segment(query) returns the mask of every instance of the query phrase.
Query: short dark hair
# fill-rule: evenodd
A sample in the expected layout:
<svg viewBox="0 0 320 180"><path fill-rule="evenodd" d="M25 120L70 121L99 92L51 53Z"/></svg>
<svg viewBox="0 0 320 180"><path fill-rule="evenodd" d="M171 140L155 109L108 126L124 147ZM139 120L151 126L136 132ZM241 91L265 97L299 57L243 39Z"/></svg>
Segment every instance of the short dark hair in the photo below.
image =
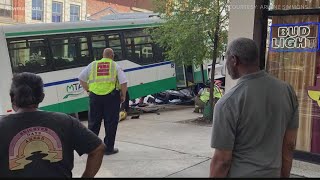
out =
<svg viewBox="0 0 320 180"><path fill-rule="evenodd" d="M10 92L11 101L15 106L23 108L27 107L31 105L36 105L40 104L43 100L44 96L43 83L41 77L35 74L26 72L22 72L24 73L14 74L12 81Z"/></svg>
<svg viewBox="0 0 320 180"><path fill-rule="evenodd" d="M255 42L251 39L247 38L238 38L236 39L230 43L227 49L226 56L237 56L241 62L242 63L248 65L259 64L258 57L259 59L259 52L258 47Z"/></svg>

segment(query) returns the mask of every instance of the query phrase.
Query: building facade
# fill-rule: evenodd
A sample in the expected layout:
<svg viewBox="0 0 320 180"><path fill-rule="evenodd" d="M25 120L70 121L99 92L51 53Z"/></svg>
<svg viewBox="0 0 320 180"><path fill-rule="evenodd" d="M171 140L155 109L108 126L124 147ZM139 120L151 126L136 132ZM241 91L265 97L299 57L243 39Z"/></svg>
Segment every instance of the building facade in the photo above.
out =
<svg viewBox="0 0 320 180"><path fill-rule="evenodd" d="M287 82L294 88L298 98L299 104L299 125L295 158L320 163L320 151L320 52L320 1L316 0L271 0L267 1L261 0L243 0L241 1L231 1L230 10L229 37L229 42L239 37L246 37L254 39L260 48L260 67L265 70L270 74L282 80ZM235 85L236 81L230 79L227 73L226 84L227 91Z"/></svg>
<svg viewBox="0 0 320 180"><path fill-rule="evenodd" d="M73 21L80 21L85 20L92 15L94 19L98 19L101 17L111 14L122 13L145 12L152 12L154 7L152 1L153 0L0 0L0 25L9 24L13 24L24 23L28 24L39 23L64 22Z"/></svg>
<svg viewBox="0 0 320 180"><path fill-rule="evenodd" d="M24 23L25 19L24 20L25 14L25 0L0 0L0 25L4 25L15 24Z"/></svg>
<svg viewBox="0 0 320 180"><path fill-rule="evenodd" d="M86 0L25 0L25 23L44 23L59 22L78 21L85 20L86 18Z"/></svg>
<svg viewBox="0 0 320 180"><path fill-rule="evenodd" d="M87 0L0 0L0 24L3 25L15 24L24 23L30 24L35 23L45 23L58 22L77 21L86 20L87 12L86 8Z"/></svg>

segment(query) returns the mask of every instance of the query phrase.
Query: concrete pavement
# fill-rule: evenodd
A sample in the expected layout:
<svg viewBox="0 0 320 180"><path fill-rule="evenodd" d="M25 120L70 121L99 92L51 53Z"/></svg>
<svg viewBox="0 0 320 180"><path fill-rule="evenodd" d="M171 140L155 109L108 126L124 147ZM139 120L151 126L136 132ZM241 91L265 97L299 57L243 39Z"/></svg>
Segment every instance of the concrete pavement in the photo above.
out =
<svg viewBox="0 0 320 180"><path fill-rule="evenodd" d="M210 145L210 141L211 127L200 126L178 122L185 120L192 119L202 116L192 112L193 108L188 108L183 110L162 112L158 115L153 113L140 115L140 119L130 119L129 117L125 120L119 123L118 131L115 146L119 148L119 153L114 155L104 157L102 166L96 177L182 177L185 173L186 177L208 177L208 165L212 152ZM74 177L80 177L85 167L86 155L79 157L75 152L75 166L73 170ZM102 128L100 132L100 137L104 138L104 129ZM82 122L87 126L87 121ZM194 172L190 174L193 170Z"/></svg>
<svg viewBox="0 0 320 180"><path fill-rule="evenodd" d="M209 166L213 151L210 147L211 131L211 126L202 126L180 122L187 120L194 119L201 116L192 112L194 108L186 108L181 110L160 112L160 115L154 114L142 114L139 119L130 119L130 117L119 123L118 131L115 146L119 148L119 153L109 156L105 156L101 168L96 177L208 177L209 173ZM85 168L86 159L86 155L79 157L75 152L75 165L73 172L73 177L80 177ZM102 126L100 136L103 140L104 134L104 130ZM87 121L82 122L87 126Z"/></svg>

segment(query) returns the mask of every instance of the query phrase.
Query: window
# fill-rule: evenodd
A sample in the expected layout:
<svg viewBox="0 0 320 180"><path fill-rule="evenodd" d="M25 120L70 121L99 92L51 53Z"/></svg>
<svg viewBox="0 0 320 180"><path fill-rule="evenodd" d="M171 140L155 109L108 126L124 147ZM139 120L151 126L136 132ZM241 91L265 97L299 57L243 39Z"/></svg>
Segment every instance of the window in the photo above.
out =
<svg viewBox="0 0 320 180"><path fill-rule="evenodd" d="M63 9L62 3L58 2L53 2L52 5L52 22L62 22L62 7Z"/></svg>
<svg viewBox="0 0 320 180"><path fill-rule="evenodd" d="M267 61L260 64L265 65L266 71L271 75L290 84L295 91L299 104L299 126L296 144L297 155L303 154L302 161L307 159L312 163L319 163L316 157L320 154L319 136L320 132L319 114L320 110L319 101L320 67L319 41L319 15L320 1L310 0L271 0L271 11L268 11L268 16L264 19L266 27L269 25L268 29L266 29L261 37L266 38L267 49L261 48L262 53L266 49L265 57Z"/></svg>
<svg viewBox="0 0 320 180"><path fill-rule="evenodd" d="M88 48L87 38L83 36L66 36L62 37L59 37L50 39L52 51L53 58L56 69L65 69L74 67L83 66L89 64L91 61Z"/></svg>
<svg viewBox="0 0 320 180"><path fill-rule="evenodd" d="M125 32L126 49L126 53L129 60L136 63L140 65L144 65L151 64L156 62L153 55L153 44L151 40L151 37L144 34L142 30L137 31Z"/></svg>
<svg viewBox="0 0 320 180"><path fill-rule="evenodd" d="M115 56L114 60L117 61L123 59L121 44L120 37L118 34L102 34L98 35L93 35L92 38L92 45L94 61L102 58L102 54L104 49L110 47L108 48L112 48L115 54Z"/></svg>
<svg viewBox="0 0 320 180"><path fill-rule="evenodd" d="M115 55L114 60L117 61L123 59L122 50L121 44L120 37L118 34L114 34L112 35L107 35L107 43L108 41L107 47L112 48L114 52Z"/></svg>
<svg viewBox="0 0 320 180"><path fill-rule="evenodd" d="M0 0L0 16L3 17L12 17L12 0Z"/></svg>
<svg viewBox="0 0 320 180"><path fill-rule="evenodd" d="M103 50L108 46L106 45L107 43L104 35L95 35L93 36L92 37L92 44L93 54L94 60L97 60L102 58L102 56Z"/></svg>
<svg viewBox="0 0 320 180"><path fill-rule="evenodd" d="M41 38L38 39L18 40L16 41L14 40L10 41L9 39L9 50L13 71L13 72L17 73L22 72L31 72L36 73L49 71L51 67L50 61L48 61L48 55L47 51L48 47L45 39Z"/></svg>
<svg viewBox="0 0 320 180"><path fill-rule="evenodd" d="M32 20L36 20L43 21L43 0L32 0Z"/></svg>
<svg viewBox="0 0 320 180"><path fill-rule="evenodd" d="M154 61L157 62L161 62L165 61L164 49L158 45L157 44L153 44L153 49Z"/></svg>
<svg viewBox="0 0 320 180"><path fill-rule="evenodd" d="M76 5L70 5L70 21L79 21L80 19L80 6Z"/></svg>

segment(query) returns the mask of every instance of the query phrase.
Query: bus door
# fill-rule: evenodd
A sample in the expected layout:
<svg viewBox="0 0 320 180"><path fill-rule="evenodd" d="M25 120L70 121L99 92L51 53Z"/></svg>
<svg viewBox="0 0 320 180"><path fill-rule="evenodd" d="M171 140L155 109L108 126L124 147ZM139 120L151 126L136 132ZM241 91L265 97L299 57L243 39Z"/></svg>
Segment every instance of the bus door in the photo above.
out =
<svg viewBox="0 0 320 180"><path fill-rule="evenodd" d="M186 78L187 83L187 87L194 85L195 82L193 81L195 80L194 77L194 70L192 65L188 65L190 66L185 66Z"/></svg>
<svg viewBox="0 0 320 180"><path fill-rule="evenodd" d="M204 74L203 68L204 67L200 66L197 68L193 65L185 66L187 65L176 65L176 72L177 86L178 88L182 88L189 87L195 85L199 83L204 83L204 82L206 78Z"/></svg>
<svg viewBox="0 0 320 180"><path fill-rule="evenodd" d="M176 75L177 88L182 88L187 87L186 75L184 65L177 65L177 63L175 67Z"/></svg>
<svg viewBox="0 0 320 180"><path fill-rule="evenodd" d="M204 65L202 65L198 66L198 67L194 65L193 67L194 69L193 73L194 79L193 83L194 82L196 84L202 83L206 83L207 79L208 79L207 76L207 71L204 70Z"/></svg>

